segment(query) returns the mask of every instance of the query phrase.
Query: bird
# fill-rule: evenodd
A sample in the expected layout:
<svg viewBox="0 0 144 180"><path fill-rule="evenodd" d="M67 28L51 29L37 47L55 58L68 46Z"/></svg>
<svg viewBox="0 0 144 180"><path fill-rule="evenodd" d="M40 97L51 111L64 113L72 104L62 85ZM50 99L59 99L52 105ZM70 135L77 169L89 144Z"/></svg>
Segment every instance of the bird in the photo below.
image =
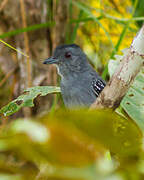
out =
<svg viewBox="0 0 144 180"><path fill-rule="evenodd" d="M67 44L65 45L60 45L55 48L53 55L44 61L43 64L55 64L57 68L58 74L59 74L61 78L60 85L61 92L65 107L70 108L70 109L75 108L90 107L94 102L104 88L106 84L104 80L100 77L90 64L85 53L82 50L77 44Z"/></svg>

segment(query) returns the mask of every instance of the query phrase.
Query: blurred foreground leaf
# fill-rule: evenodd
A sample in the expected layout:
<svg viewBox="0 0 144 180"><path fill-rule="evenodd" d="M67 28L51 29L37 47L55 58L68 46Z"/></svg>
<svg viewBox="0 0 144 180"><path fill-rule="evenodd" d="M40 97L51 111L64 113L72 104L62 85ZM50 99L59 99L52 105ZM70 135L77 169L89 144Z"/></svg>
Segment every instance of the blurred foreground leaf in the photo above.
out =
<svg viewBox="0 0 144 180"><path fill-rule="evenodd" d="M107 149L108 149L117 156L120 163L124 162L125 166L134 157L138 157L141 149L141 141L142 137L139 128L130 120L123 119L114 112L106 110L102 111L87 111L86 109L77 111L61 110L53 114L47 115L34 121L30 119L20 119L10 123L10 124L3 127L0 132L0 159L4 161L0 167L1 174L12 175L18 175L24 179L30 178L28 179L47 179L49 178L55 180L95 180L97 176L98 180L112 179L114 178L119 179L119 175L115 173L114 168L111 168L110 172L104 169L100 170L98 162L104 155Z"/></svg>
<svg viewBox="0 0 144 180"><path fill-rule="evenodd" d="M56 114L52 119L52 123L54 123L54 119L56 119L57 125L57 126L61 127L61 123L64 128L65 123L68 127L72 127L74 126L83 133L89 137L93 140L100 143L101 144L112 152L123 158L133 155L137 154L139 152L141 144L141 138L142 136L139 128L129 119L125 119L121 117L114 112L108 110L90 111L84 111L80 110L82 111L61 111L57 113Z"/></svg>
<svg viewBox="0 0 144 180"><path fill-rule="evenodd" d="M0 113L4 114L4 116L8 116L11 115L19 110L20 108L25 107L30 107L34 106L33 102L34 98L36 98L38 95L43 96L44 96L51 93L56 93L60 92L60 88L59 87L47 86L35 86L37 87L28 88L28 89L24 91L24 94L20 96L16 99L11 102L8 105L4 106L1 110L0 108Z"/></svg>

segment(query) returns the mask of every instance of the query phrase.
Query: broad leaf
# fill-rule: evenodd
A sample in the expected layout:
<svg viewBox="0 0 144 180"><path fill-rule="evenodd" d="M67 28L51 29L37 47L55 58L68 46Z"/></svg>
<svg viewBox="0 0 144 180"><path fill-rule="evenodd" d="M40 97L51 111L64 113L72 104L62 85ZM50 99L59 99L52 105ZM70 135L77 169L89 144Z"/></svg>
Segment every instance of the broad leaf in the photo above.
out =
<svg viewBox="0 0 144 180"><path fill-rule="evenodd" d="M56 93L60 92L60 88L59 87L47 86L38 86L30 88L29 88L23 92L25 93L23 94L16 99L12 101L7 105L5 106L1 109L0 110L0 114L1 112L4 116L8 116L11 115L19 110L20 108L25 107L30 107L34 106L33 101L38 95L43 96L44 96L51 93Z"/></svg>
<svg viewBox="0 0 144 180"><path fill-rule="evenodd" d="M68 124L72 127L74 126L93 140L100 143L101 144L107 148L112 152L120 157L124 158L138 153L141 143L141 135L140 130L136 125L136 124L129 119L127 119L123 118L116 113L109 110L88 111L84 111L80 110L81 111L63 111L57 112L54 117L53 115L51 118L51 123L53 123L54 119L55 119L60 129L62 123L63 129L65 125L66 124L69 128ZM70 127L69 130L71 129Z"/></svg>

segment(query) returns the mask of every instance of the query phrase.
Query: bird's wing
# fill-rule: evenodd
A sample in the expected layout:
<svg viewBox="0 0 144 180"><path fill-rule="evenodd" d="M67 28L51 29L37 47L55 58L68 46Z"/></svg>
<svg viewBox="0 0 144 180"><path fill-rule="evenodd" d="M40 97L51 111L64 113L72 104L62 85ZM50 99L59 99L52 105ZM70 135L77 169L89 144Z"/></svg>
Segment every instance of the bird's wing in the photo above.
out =
<svg viewBox="0 0 144 180"><path fill-rule="evenodd" d="M93 91L96 96L97 98L101 92L104 88L106 84L102 79L98 78L93 78L92 81L92 87Z"/></svg>

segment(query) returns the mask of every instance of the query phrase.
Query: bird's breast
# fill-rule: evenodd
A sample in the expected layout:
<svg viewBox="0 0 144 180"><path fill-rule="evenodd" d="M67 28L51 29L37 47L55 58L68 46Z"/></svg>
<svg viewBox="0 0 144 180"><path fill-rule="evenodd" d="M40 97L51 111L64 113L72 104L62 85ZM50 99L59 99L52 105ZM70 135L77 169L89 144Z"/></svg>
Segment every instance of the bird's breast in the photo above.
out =
<svg viewBox="0 0 144 180"><path fill-rule="evenodd" d="M82 107L89 106L95 101L96 97L92 91L91 87L90 82L81 80L77 80L73 81L67 81L69 82L63 81L61 83L61 91L64 102L65 105L70 108L73 107Z"/></svg>

